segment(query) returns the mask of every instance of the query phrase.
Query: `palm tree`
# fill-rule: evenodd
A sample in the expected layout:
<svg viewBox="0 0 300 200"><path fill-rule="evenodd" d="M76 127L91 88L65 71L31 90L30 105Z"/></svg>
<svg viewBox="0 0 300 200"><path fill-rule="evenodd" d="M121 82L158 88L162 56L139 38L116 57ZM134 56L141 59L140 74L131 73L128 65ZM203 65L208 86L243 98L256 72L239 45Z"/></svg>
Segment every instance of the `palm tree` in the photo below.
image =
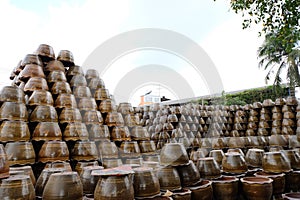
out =
<svg viewBox="0 0 300 200"><path fill-rule="evenodd" d="M259 66L260 68L264 68L264 70L269 70L265 78L266 83L271 79L272 75L276 74L275 75L273 84L274 88L280 86L282 82L281 76L283 69L287 70L286 78L287 78L290 89L290 95L295 97L295 87L300 86L300 76L299 72L300 62L300 51L299 47L295 42L294 48L288 52L285 49L281 42L275 34L266 35L265 40L261 47L260 46L258 50Z"/></svg>

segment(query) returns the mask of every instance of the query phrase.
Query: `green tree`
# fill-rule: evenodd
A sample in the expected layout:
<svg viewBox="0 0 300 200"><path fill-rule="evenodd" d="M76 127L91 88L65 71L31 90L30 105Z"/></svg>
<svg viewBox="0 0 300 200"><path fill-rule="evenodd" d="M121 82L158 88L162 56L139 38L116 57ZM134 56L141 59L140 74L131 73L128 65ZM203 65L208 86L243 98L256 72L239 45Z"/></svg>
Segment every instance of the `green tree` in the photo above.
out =
<svg viewBox="0 0 300 200"><path fill-rule="evenodd" d="M244 19L243 24L243 28L249 28L253 23L261 26L261 30L259 32L259 36L264 35L265 39L263 44L258 50L259 66L269 71L266 76L266 81L268 81L273 74L275 74L274 81L274 85L278 85L282 82L281 73L286 67L287 73L287 79L292 92L294 92L294 87L300 85L299 70L299 59L300 55L299 51L300 31L300 0L231 0L231 9L237 13L241 13Z"/></svg>

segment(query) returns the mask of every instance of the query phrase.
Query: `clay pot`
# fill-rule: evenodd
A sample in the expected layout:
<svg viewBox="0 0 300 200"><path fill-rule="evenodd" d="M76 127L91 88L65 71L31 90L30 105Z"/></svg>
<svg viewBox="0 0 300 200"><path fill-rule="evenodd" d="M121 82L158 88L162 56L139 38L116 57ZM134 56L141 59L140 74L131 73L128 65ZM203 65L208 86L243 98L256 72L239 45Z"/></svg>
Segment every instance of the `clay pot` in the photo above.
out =
<svg viewBox="0 0 300 200"><path fill-rule="evenodd" d="M285 104L286 102L285 98L277 98L275 101L275 105L281 106Z"/></svg>
<svg viewBox="0 0 300 200"><path fill-rule="evenodd" d="M68 161L69 159L69 151L66 142L62 141L46 141L42 146L40 151L39 152L38 157L38 161L44 163L49 162Z"/></svg>
<svg viewBox="0 0 300 200"><path fill-rule="evenodd" d="M86 97L87 98L91 98L92 96L91 92L89 87L85 86L78 86L74 89L73 93L76 98L82 98Z"/></svg>
<svg viewBox="0 0 300 200"><path fill-rule="evenodd" d="M276 104L270 99L265 99L262 104L263 107L272 107Z"/></svg>
<svg viewBox="0 0 300 200"><path fill-rule="evenodd" d="M94 78L99 78L100 77L98 71L95 69L87 69L85 75L86 79L88 80Z"/></svg>
<svg viewBox="0 0 300 200"><path fill-rule="evenodd" d="M23 89L26 94L31 94L33 91L38 90L44 90L48 91L49 90L46 79L45 78L37 77L31 77L24 86L24 89Z"/></svg>
<svg viewBox="0 0 300 200"><path fill-rule="evenodd" d="M288 96L286 99L286 105L295 106L299 105L298 104L297 98L292 96Z"/></svg>
<svg viewBox="0 0 300 200"><path fill-rule="evenodd" d="M270 178L274 181L272 182L273 190L273 195L279 195L283 193L284 193L285 185L286 183L285 178L285 174L283 173L278 174L263 172L256 172L254 175L257 177L261 177Z"/></svg>
<svg viewBox="0 0 300 200"><path fill-rule="evenodd" d="M300 190L299 181L300 183L300 171L293 171L289 172L284 174L286 174L285 177L286 184L285 185L285 190L283 191L288 192L296 192Z"/></svg>
<svg viewBox="0 0 300 200"><path fill-rule="evenodd" d="M237 200L238 198L239 180L238 178L230 176L225 176L221 177L212 181L214 199L219 200Z"/></svg>
<svg viewBox="0 0 300 200"><path fill-rule="evenodd" d="M154 173L152 169L153 168L149 168L142 167L138 168L135 168L134 171L134 179L133 183L134 187L134 196L137 198L149 197L153 197L160 194L160 188L159 181L157 177Z"/></svg>
<svg viewBox="0 0 300 200"><path fill-rule="evenodd" d="M225 155L223 151L220 149L218 150L211 150L209 153L209 157L213 157L220 167L222 164L222 160Z"/></svg>
<svg viewBox="0 0 300 200"><path fill-rule="evenodd" d="M32 135L32 140L37 141L39 141L60 140L62 139L62 133L59 126L57 122L41 122L36 126Z"/></svg>
<svg viewBox="0 0 300 200"><path fill-rule="evenodd" d="M1 89L0 96L0 102L10 102L21 103L25 103L25 95L22 89L19 88L15 86L5 86Z"/></svg>
<svg viewBox="0 0 300 200"><path fill-rule="evenodd" d="M77 141L72 151L72 159L79 161L87 161L96 160L99 158L98 153L98 151L95 142L91 141Z"/></svg>
<svg viewBox="0 0 300 200"><path fill-rule="evenodd" d="M189 163L189 160L187 152L182 143L170 143L165 145L164 145L162 149L161 148L160 157L161 158L160 163L162 165L170 165L174 166L185 165Z"/></svg>
<svg viewBox="0 0 300 200"><path fill-rule="evenodd" d="M119 104L117 110L119 112L124 115L126 114L130 114L133 113L133 108L131 104L126 102L122 102L120 103Z"/></svg>
<svg viewBox="0 0 300 200"><path fill-rule="evenodd" d="M0 127L0 139L2 142L15 141L29 141L30 137L30 132L27 123L22 121L3 121Z"/></svg>
<svg viewBox="0 0 300 200"><path fill-rule="evenodd" d="M58 81L54 83L51 89L51 91L52 95L56 95L65 93L70 94L72 93L72 91L68 82L62 81Z"/></svg>
<svg viewBox="0 0 300 200"><path fill-rule="evenodd" d="M44 71L49 74L49 72L56 71L60 71L64 73L65 73L65 69L63 63L58 60L54 60L49 62L48 63L44 68Z"/></svg>
<svg viewBox="0 0 300 200"><path fill-rule="evenodd" d="M13 167L9 167L9 174L12 175L25 175L29 176L34 187L36 184L36 179L35 177L31 166L15 166Z"/></svg>
<svg viewBox="0 0 300 200"><path fill-rule="evenodd" d="M40 44L36 51L35 50L35 54L39 56L39 58L40 56L43 62L51 60L55 60L55 54L53 49L50 45L44 44Z"/></svg>
<svg viewBox="0 0 300 200"><path fill-rule="evenodd" d="M81 98L80 99L78 104L78 108L82 111L95 110L95 111L97 110L97 106L96 102L94 98L85 97L83 97Z"/></svg>
<svg viewBox="0 0 300 200"><path fill-rule="evenodd" d="M44 106L40 105L36 107L30 115L29 119L31 123L32 122L58 122L58 118L57 113L54 107L52 106Z"/></svg>
<svg viewBox="0 0 300 200"><path fill-rule="evenodd" d="M130 133L130 132L127 126L117 126L113 127L111 134L111 139L114 141L124 141L131 140Z"/></svg>
<svg viewBox="0 0 300 200"><path fill-rule="evenodd" d="M96 89L94 93L94 97L96 101L100 101L105 100L110 98L109 91L107 89L103 88L99 88L97 89Z"/></svg>
<svg viewBox="0 0 300 200"><path fill-rule="evenodd" d="M84 123L76 122L74 123L68 123L63 133L63 139L66 141L71 141L84 140L88 140L88 132L85 124Z"/></svg>
<svg viewBox="0 0 300 200"><path fill-rule="evenodd" d="M54 173L50 175L49 179L44 188L43 195L43 200L57 200L61 199L68 200L82 200L83 194L83 189L82 184L78 175L77 172L62 172L58 173Z"/></svg>
<svg viewBox="0 0 300 200"><path fill-rule="evenodd" d="M227 173L234 174L241 174L247 172L248 168L246 164L246 162L244 158L241 154L237 153L225 153L225 155L223 158L222 163L223 171Z"/></svg>
<svg viewBox="0 0 300 200"><path fill-rule="evenodd" d="M260 149L258 149L252 148L254 149L248 149L247 154L246 152L246 156L245 158L248 166L255 167L262 167L262 159L264 155L264 150Z"/></svg>
<svg viewBox="0 0 300 200"><path fill-rule="evenodd" d="M101 113L110 113L116 110L116 108L115 110L116 106L114 102L112 101L114 100L108 99L104 99L106 100L101 100L101 102L99 106L99 111L100 109Z"/></svg>
<svg viewBox="0 0 300 200"><path fill-rule="evenodd" d="M1 180L0 181L0 195L2 199L18 199L35 200L35 194L34 187L29 176L25 175L13 175L9 177Z"/></svg>
<svg viewBox="0 0 300 200"><path fill-rule="evenodd" d="M53 106L53 99L51 93L49 91L41 90L35 90L31 95L28 100L27 105L32 106L44 105L45 106Z"/></svg>
<svg viewBox="0 0 300 200"><path fill-rule="evenodd" d="M156 149L155 142L152 140L147 140L145 141L140 141L138 142L141 153L145 154L148 153L152 153L156 151Z"/></svg>
<svg viewBox="0 0 300 200"><path fill-rule="evenodd" d="M64 94L59 94L56 99L54 104L55 108L61 108L59 109L66 108L77 108L77 103L75 98L73 94L69 94L63 93Z"/></svg>
<svg viewBox="0 0 300 200"><path fill-rule="evenodd" d="M84 114L83 118L83 122L87 125L95 124L98 125L103 124L103 120L102 116L100 112L95 110L87 110Z"/></svg>
<svg viewBox="0 0 300 200"><path fill-rule="evenodd" d="M36 197L41 198L42 198L43 193L44 189L45 186L48 181L51 174L58 173L65 171L65 169L61 168L45 168L47 169L43 169L40 175L37 180L35 188Z"/></svg>
<svg viewBox="0 0 300 200"><path fill-rule="evenodd" d="M140 151L137 141L126 141L122 142L122 143L120 147L120 155L125 158L139 157L140 155Z"/></svg>
<svg viewBox="0 0 300 200"><path fill-rule="evenodd" d="M285 200L296 200L300 199L300 192L294 192L290 193L286 193L282 195L282 198Z"/></svg>
<svg viewBox="0 0 300 200"><path fill-rule="evenodd" d="M197 167L200 173L201 178L208 179L213 179L218 178L222 175L221 174L220 168L218 164L214 159L213 157L209 157L205 158L202 158L198 159L197 163Z"/></svg>
<svg viewBox="0 0 300 200"><path fill-rule="evenodd" d="M221 149L225 148L227 144L225 143L224 138L219 137L221 138L212 138L211 142L213 150L214 149Z"/></svg>
<svg viewBox="0 0 300 200"><path fill-rule="evenodd" d="M98 89L105 89L105 85L103 80L102 79L98 77L99 78L92 78L89 80L88 87L92 90L94 91Z"/></svg>
<svg viewBox="0 0 300 200"><path fill-rule="evenodd" d="M183 190L176 191L172 193L171 198L174 200L190 200L191 198L191 192L192 194L191 190L187 189L181 189Z"/></svg>
<svg viewBox="0 0 300 200"><path fill-rule="evenodd" d="M289 161L291 165L291 168L295 170L300 170L300 157L298 153L294 150L281 150L282 153L286 156Z"/></svg>
<svg viewBox="0 0 300 200"><path fill-rule="evenodd" d="M1 107L0 110L0 120L2 120L21 121L27 122L28 120L28 113L26 107L27 106L23 103L8 102L4 102Z"/></svg>
<svg viewBox="0 0 300 200"><path fill-rule="evenodd" d="M287 158L283 153L279 152L265 152L263 158L262 163L262 167L265 172L276 173L282 173L291 171L291 166L288 159Z"/></svg>
<svg viewBox="0 0 300 200"><path fill-rule="evenodd" d="M115 111L107 113L107 115L105 119L105 124L110 127L115 126L124 126L125 122L124 124L124 120L121 114L122 113L114 112ZM101 112L102 114L102 111Z"/></svg>
<svg viewBox="0 0 300 200"><path fill-rule="evenodd" d="M24 65L31 64L35 64L41 66L43 66L42 60L36 55L34 54L27 54L24 58L21 63L21 68L23 68L26 66Z"/></svg>
<svg viewBox="0 0 300 200"><path fill-rule="evenodd" d="M179 174L181 183L183 187L185 187L193 185L199 182L200 180L200 174L198 169L195 164L191 161L189 161L188 165L177 166L176 168Z"/></svg>
<svg viewBox="0 0 300 200"><path fill-rule="evenodd" d="M59 116L59 121L61 124L66 123L78 122L82 122L82 117L80 112L79 109L75 108L64 108Z"/></svg>
<svg viewBox="0 0 300 200"><path fill-rule="evenodd" d="M188 188L190 189L192 193L191 196L191 200L212 200L213 196L213 193L212 182L208 180L203 180L194 186Z"/></svg>
<svg viewBox="0 0 300 200"><path fill-rule="evenodd" d="M69 67L74 65L74 57L71 51L67 50L60 50L60 51L57 57L57 60L62 62L63 64L64 62L65 67Z"/></svg>
<svg viewBox="0 0 300 200"><path fill-rule="evenodd" d="M86 194L94 194L94 191L96 187L98 181L100 177L98 176L93 176L92 173L93 170L101 170L105 168L101 166L86 166L88 167L83 167L82 171L80 175L80 177L83 187L83 193Z"/></svg>
<svg viewBox="0 0 300 200"><path fill-rule="evenodd" d="M150 136L146 128L141 126L134 126L131 130L131 138L134 140L145 140L143 141L147 140L150 140Z"/></svg>
<svg viewBox="0 0 300 200"><path fill-rule="evenodd" d="M62 71L52 71L47 75L47 79L46 77L48 83L50 88L53 88L49 85L54 86L52 85L56 82L67 82L67 80L64 72Z"/></svg>
<svg viewBox="0 0 300 200"><path fill-rule="evenodd" d="M34 164L35 162L35 154L32 143L28 142L15 142L11 143L7 143L5 146L5 151L7 155L8 159L8 162L10 166L15 165Z"/></svg>
<svg viewBox="0 0 300 200"><path fill-rule="evenodd" d="M259 177L244 177L246 178L241 178L240 181L242 182L242 186L243 192L245 196L248 200L262 200L271 199L272 195L273 188L272 184L273 180L269 178Z"/></svg>
<svg viewBox="0 0 300 200"><path fill-rule="evenodd" d="M102 160L102 164L105 169L109 168L113 168L118 167L122 165L123 165L123 163L121 159L111 158L107 158L109 159L104 159Z"/></svg>
<svg viewBox="0 0 300 200"><path fill-rule="evenodd" d="M26 65L25 65L24 69L20 72L19 77L20 80L25 82L29 81L27 80L33 77L36 77L45 78L45 76L42 66L40 66L36 64L28 64Z"/></svg>
<svg viewBox="0 0 300 200"><path fill-rule="evenodd" d="M91 141L95 141L110 140L110 133L107 125L95 124L91 124L91 126L90 126L88 131L89 133L89 138Z"/></svg>
<svg viewBox="0 0 300 200"><path fill-rule="evenodd" d="M167 167L161 167L157 169L157 176L159 180L160 188L160 190L164 191L168 190L170 191L179 190L181 189L181 185L180 178L178 172L175 167L169 166L165 166Z"/></svg>
<svg viewBox="0 0 300 200"><path fill-rule="evenodd" d="M5 178L7 178L9 175L9 165L8 158L3 145L1 143L0 146L0 179Z"/></svg>
<svg viewBox="0 0 300 200"><path fill-rule="evenodd" d="M288 146L288 140L284 137L286 136L280 135L271 135L269 141L269 146L279 146L284 147Z"/></svg>
<svg viewBox="0 0 300 200"><path fill-rule="evenodd" d="M95 167L99 166L99 165L98 161L78 161L75 166L75 170L78 174L78 175L82 174L83 168L86 167L92 166L90 167Z"/></svg>
<svg viewBox="0 0 300 200"><path fill-rule="evenodd" d="M131 173L122 171L120 173L113 171L109 172L109 171L105 174L101 175L94 192L94 199L97 200L120 200L124 199L133 200L135 195L132 177ZM93 173L92 173L92 175L97 175Z"/></svg>
<svg viewBox="0 0 300 200"><path fill-rule="evenodd" d="M44 168L44 169L53 168L60 168L64 171L72 171L72 170L71 166L69 162L50 162L52 163L47 163Z"/></svg>
<svg viewBox="0 0 300 200"><path fill-rule="evenodd" d="M69 82L71 87L86 86L87 86L87 82L84 76L82 75L75 75L71 78L70 82Z"/></svg>
<svg viewBox="0 0 300 200"><path fill-rule="evenodd" d="M70 66L66 74L68 77L71 77L75 75L84 75L84 72L81 66L75 65L74 66Z"/></svg>

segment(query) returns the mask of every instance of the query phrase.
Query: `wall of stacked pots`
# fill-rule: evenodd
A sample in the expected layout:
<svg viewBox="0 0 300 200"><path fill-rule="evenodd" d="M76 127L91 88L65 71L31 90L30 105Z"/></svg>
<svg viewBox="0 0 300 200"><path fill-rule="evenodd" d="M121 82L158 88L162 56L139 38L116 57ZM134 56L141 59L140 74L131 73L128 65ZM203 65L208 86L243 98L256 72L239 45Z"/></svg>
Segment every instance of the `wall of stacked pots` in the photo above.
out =
<svg viewBox="0 0 300 200"><path fill-rule="evenodd" d="M154 104L142 107L133 107L127 102L116 104L96 70L88 69L85 73L80 66L75 65L72 52L62 49L56 57L53 48L42 43L33 54L27 54L10 75L12 82L11 86L3 86L0 95L0 143L0 199L98 199L190 199L194 200L203 199L287 199L300 197L300 106L295 98L291 97L277 99L273 101L269 99L244 106L224 106L220 105L204 106L197 104L170 105Z"/></svg>

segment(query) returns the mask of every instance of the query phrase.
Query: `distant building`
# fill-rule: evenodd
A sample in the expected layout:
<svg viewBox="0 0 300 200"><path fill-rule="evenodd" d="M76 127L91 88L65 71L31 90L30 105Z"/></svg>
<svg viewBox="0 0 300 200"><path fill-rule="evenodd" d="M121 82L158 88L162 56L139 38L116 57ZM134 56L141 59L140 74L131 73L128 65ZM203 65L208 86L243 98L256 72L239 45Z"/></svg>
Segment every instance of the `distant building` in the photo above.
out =
<svg viewBox="0 0 300 200"><path fill-rule="evenodd" d="M141 98L141 102L140 100L139 106L148 105L155 103L160 103L161 101L161 100L160 96L156 95L153 95L149 93L149 94L142 95Z"/></svg>

